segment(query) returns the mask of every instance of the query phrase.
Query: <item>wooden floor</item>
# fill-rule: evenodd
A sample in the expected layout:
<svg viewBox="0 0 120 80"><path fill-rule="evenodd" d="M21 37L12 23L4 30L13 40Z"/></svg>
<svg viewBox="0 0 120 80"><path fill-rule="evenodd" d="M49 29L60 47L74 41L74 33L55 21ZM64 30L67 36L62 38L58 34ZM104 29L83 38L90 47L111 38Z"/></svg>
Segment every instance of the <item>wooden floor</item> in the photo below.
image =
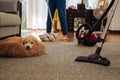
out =
<svg viewBox="0 0 120 80"><path fill-rule="evenodd" d="M120 43L120 32L116 32L108 31L107 36L106 34L105 42ZM69 32L68 35L68 41L74 41L75 39L74 40L75 36L75 33L71 32ZM98 36L100 35L99 33Z"/></svg>
<svg viewBox="0 0 120 80"><path fill-rule="evenodd" d="M106 38L106 42L107 42L120 43L120 31L108 31Z"/></svg>
<svg viewBox="0 0 120 80"><path fill-rule="evenodd" d="M106 34L105 42L119 43L120 43L120 31L108 31L107 36ZM75 32L68 32L68 42L71 42L75 40L76 39L75 34ZM100 32L97 32L97 35L100 36ZM61 35L61 32L58 34Z"/></svg>
<svg viewBox="0 0 120 80"><path fill-rule="evenodd" d="M120 31L114 32L116 31L108 31L105 41L106 42L119 43L120 43ZM76 40L75 33L76 32L68 32L68 42L71 42ZM44 31L46 30L40 30L36 31L32 30L33 31L22 31L22 34L25 33L30 34L28 33L38 34L38 35L46 32ZM60 32L58 32L58 37L61 37L62 33ZM27 34L23 35L25 36ZM99 34L98 33L98 35L99 35Z"/></svg>

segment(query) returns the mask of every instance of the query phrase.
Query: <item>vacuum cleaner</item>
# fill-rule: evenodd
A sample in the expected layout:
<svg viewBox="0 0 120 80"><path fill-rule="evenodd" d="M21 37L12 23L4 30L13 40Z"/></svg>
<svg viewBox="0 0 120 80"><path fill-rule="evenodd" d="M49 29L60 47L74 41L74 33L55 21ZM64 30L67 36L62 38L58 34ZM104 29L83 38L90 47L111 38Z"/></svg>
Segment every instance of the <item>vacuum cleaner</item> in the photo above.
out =
<svg viewBox="0 0 120 80"><path fill-rule="evenodd" d="M112 19L115 12L116 7L111 7L114 5L118 5L117 4L119 0L116 0L116 4L115 4L115 0L111 0L111 1L108 7L104 12L100 18L95 24L92 28L90 25L86 23L82 25L77 29L76 33L76 37L78 40L82 42L87 41L87 38L90 37L91 33L92 35L93 33L97 28L96 26L102 21L110 10L112 8L111 12L108 19L107 18L107 22L101 35L99 36L101 37L97 37L94 41L93 39L93 42L89 42L85 44L90 45L92 46L97 43L98 43L98 46L94 54L90 54L89 56L79 56L74 60L77 62L86 62L98 64L106 66L109 66L110 64L110 60L106 59L108 58L103 57L100 55L104 42L105 36L106 38L107 31L111 22ZM79 36L82 35L83 32L84 34L84 36Z"/></svg>

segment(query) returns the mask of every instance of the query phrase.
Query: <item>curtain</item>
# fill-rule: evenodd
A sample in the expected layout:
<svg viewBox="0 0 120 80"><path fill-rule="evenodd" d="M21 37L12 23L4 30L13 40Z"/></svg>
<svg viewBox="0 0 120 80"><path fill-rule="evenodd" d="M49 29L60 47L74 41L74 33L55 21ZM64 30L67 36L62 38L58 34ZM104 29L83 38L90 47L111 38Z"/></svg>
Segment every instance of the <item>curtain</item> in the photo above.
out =
<svg viewBox="0 0 120 80"><path fill-rule="evenodd" d="M96 9L97 5L99 0L85 0L85 5L86 9Z"/></svg>
<svg viewBox="0 0 120 80"><path fill-rule="evenodd" d="M26 7L27 21L27 28L36 29L45 29L46 27L47 12L47 3L46 5L45 0L26 0Z"/></svg>
<svg viewBox="0 0 120 80"><path fill-rule="evenodd" d="M75 6L77 10L77 4L80 4L82 0L66 0L66 8L68 9L69 6Z"/></svg>

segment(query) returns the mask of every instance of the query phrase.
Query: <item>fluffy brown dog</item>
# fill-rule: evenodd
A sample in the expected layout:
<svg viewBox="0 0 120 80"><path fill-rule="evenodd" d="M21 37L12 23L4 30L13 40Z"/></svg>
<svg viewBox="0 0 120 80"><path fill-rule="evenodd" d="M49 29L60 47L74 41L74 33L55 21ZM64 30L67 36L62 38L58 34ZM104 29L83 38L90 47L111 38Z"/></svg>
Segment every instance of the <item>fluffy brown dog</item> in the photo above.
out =
<svg viewBox="0 0 120 80"><path fill-rule="evenodd" d="M0 56L7 57L26 57L37 56L41 55L45 53L45 48L44 44L36 39L36 38L32 36L28 36L24 38L19 38L17 37L18 40L14 40L17 38L15 37L14 39L14 37L7 39L6 39L2 41L0 41ZM21 41L22 39L22 43Z"/></svg>
<svg viewBox="0 0 120 80"><path fill-rule="evenodd" d="M15 42L22 43L23 42L23 38L22 37L14 36L13 37L9 37L4 39L3 41L6 42Z"/></svg>

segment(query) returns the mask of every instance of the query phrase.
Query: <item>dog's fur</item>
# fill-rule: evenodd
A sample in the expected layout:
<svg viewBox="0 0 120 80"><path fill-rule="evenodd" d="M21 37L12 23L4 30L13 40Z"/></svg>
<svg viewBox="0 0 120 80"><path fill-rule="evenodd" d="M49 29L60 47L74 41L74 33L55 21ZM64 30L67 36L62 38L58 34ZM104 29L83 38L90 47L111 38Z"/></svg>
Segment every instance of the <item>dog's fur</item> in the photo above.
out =
<svg viewBox="0 0 120 80"><path fill-rule="evenodd" d="M45 48L44 44L36 39L36 38L32 36L28 36L24 38L18 37L11 37L4 40L0 41L0 56L9 57L26 57L37 56L41 55L45 53ZM26 44L30 43L29 44L29 45ZM26 47L29 46L29 48Z"/></svg>
<svg viewBox="0 0 120 80"><path fill-rule="evenodd" d="M3 41L6 42L15 42L22 43L23 39L22 37L14 36L13 37L9 37L4 39Z"/></svg>

